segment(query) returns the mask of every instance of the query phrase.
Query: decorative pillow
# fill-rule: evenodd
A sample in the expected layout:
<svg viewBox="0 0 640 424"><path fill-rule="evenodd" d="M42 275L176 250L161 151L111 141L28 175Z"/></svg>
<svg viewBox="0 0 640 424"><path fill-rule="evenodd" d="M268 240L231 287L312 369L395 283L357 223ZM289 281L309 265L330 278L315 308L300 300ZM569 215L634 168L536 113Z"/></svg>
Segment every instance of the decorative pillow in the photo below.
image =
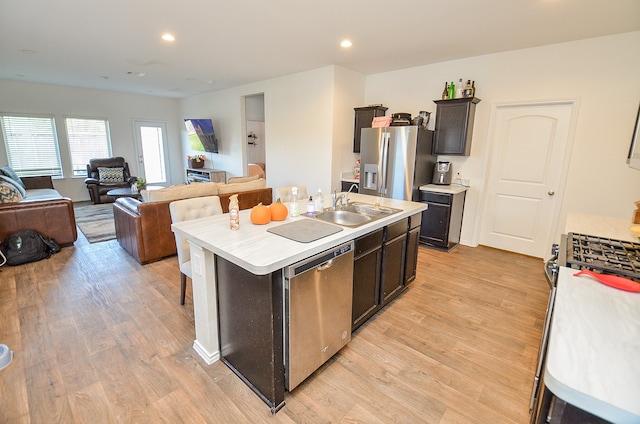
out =
<svg viewBox="0 0 640 424"><path fill-rule="evenodd" d="M15 187L20 193L23 199L24 198L26 197L26 191L22 184L16 181L5 175L0 175L0 182L6 183L11 185Z"/></svg>
<svg viewBox="0 0 640 424"><path fill-rule="evenodd" d="M10 166L7 165L0 168L0 174L2 174L10 178L15 181L24 189L26 189L25 185L24 184L20 178L16 173Z"/></svg>
<svg viewBox="0 0 640 424"><path fill-rule="evenodd" d="M0 203L12 203L21 201L23 198L19 192L14 185L8 183L4 182L0 182Z"/></svg>
<svg viewBox="0 0 640 424"><path fill-rule="evenodd" d="M257 180L261 177L258 175L254 175L250 176L236 177L231 177L227 180L229 184L234 183L242 183Z"/></svg>
<svg viewBox="0 0 640 424"><path fill-rule="evenodd" d="M99 177L100 182L109 184L116 183L123 183L124 179L123 168L121 167L98 167Z"/></svg>

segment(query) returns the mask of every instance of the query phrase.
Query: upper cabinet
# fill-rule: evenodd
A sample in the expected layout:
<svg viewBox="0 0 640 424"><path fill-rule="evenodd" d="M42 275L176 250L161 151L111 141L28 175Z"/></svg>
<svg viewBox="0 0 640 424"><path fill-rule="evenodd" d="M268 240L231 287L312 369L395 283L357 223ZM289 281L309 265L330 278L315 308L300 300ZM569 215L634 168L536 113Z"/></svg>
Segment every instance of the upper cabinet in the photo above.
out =
<svg viewBox="0 0 640 424"><path fill-rule="evenodd" d="M362 128L369 128L372 126L372 122L375 117L381 116L385 116L387 108L380 105L373 106L361 107L354 108L355 112L354 134L353 153L360 153L360 137Z"/></svg>
<svg viewBox="0 0 640 424"><path fill-rule="evenodd" d="M448 100L433 100L437 105L433 148L432 153L438 155L451 155L468 156L470 153L476 104L482 100L475 97Z"/></svg>

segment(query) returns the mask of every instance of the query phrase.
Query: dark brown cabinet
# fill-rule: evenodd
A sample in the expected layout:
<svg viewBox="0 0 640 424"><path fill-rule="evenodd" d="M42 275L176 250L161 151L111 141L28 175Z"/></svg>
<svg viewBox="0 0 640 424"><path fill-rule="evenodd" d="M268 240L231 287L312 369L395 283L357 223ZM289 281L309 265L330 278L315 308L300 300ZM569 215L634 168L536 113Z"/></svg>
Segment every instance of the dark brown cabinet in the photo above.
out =
<svg viewBox="0 0 640 424"><path fill-rule="evenodd" d="M370 106L354 108L355 113L354 132L353 153L360 153L360 137L362 128L369 128L372 126L372 122L375 117L381 116L385 116L387 108L380 105L375 106Z"/></svg>
<svg viewBox="0 0 640 424"><path fill-rule="evenodd" d="M418 213L363 236L355 239L353 290L352 323L352 331L356 329L402 292L406 288L407 284L415 279L416 272L420 225L422 218L422 214Z"/></svg>
<svg viewBox="0 0 640 424"><path fill-rule="evenodd" d="M341 183L341 191L344 192L348 192L355 183L355 187L350 191L356 193L359 191L359 183L356 183L342 180Z"/></svg>
<svg viewBox="0 0 640 424"><path fill-rule="evenodd" d="M354 263L353 294L352 323L352 330L354 330L377 312L381 308L380 295L380 277L382 257L382 246L384 234L384 229L380 229L355 240Z"/></svg>
<svg viewBox="0 0 640 424"><path fill-rule="evenodd" d="M405 286L412 282L416 277L417 259L420 233L422 218L422 214L418 213L409 218L409 226L407 236L406 256L405 263Z"/></svg>
<svg viewBox="0 0 640 424"><path fill-rule="evenodd" d="M383 245L382 266L382 279L381 283L382 293L382 305L384 306L399 294L404 288L405 261L406 255L406 245L408 222L407 218L386 226L385 233L385 241Z"/></svg>
<svg viewBox="0 0 640 424"><path fill-rule="evenodd" d="M422 212L422 221L420 233L420 243L439 250L449 251L459 243L460 238L466 191L459 192L454 194L422 191L420 193L420 201L427 204L427 209Z"/></svg>
<svg viewBox="0 0 640 424"><path fill-rule="evenodd" d="M472 97L449 100L437 100L433 101L437 104L434 138L432 153L436 155L450 155L467 156L470 154L476 104L480 102L479 98Z"/></svg>

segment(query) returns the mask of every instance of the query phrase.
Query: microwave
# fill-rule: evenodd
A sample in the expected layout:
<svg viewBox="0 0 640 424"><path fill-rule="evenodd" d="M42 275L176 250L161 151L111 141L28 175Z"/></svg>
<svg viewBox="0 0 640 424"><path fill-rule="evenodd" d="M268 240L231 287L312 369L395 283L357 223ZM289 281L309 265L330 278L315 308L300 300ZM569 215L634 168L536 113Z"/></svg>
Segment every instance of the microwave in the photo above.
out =
<svg viewBox="0 0 640 424"><path fill-rule="evenodd" d="M640 139L639 141L640 133L640 106L639 108L637 116L632 138L628 156L627 163L631 168L635 169L640 170Z"/></svg>

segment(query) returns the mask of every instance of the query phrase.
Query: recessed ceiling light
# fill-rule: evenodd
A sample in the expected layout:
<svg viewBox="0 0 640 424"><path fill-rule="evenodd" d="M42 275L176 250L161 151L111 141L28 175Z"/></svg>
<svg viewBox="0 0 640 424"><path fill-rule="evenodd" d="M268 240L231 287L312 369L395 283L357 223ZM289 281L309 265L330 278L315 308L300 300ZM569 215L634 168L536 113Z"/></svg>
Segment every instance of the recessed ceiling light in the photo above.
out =
<svg viewBox="0 0 640 424"><path fill-rule="evenodd" d="M37 52L33 50L27 49L21 49L20 52L24 54L30 54L28 55L37 54Z"/></svg>
<svg viewBox="0 0 640 424"><path fill-rule="evenodd" d="M172 34L166 33L162 35L162 39L170 42L175 41L175 37Z"/></svg>
<svg viewBox="0 0 640 424"><path fill-rule="evenodd" d="M349 40L346 39L342 41L340 45L344 48L347 48L352 46L352 42Z"/></svg>

